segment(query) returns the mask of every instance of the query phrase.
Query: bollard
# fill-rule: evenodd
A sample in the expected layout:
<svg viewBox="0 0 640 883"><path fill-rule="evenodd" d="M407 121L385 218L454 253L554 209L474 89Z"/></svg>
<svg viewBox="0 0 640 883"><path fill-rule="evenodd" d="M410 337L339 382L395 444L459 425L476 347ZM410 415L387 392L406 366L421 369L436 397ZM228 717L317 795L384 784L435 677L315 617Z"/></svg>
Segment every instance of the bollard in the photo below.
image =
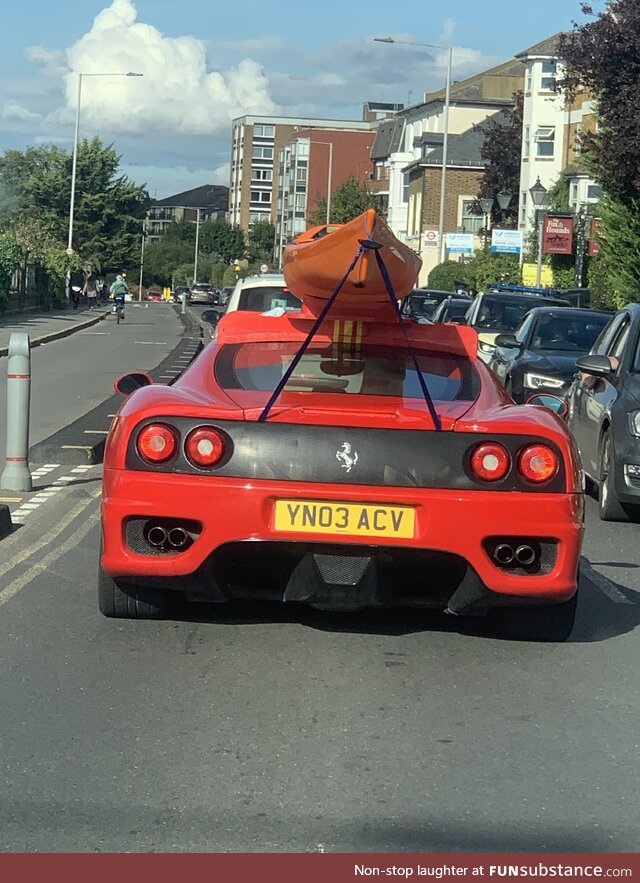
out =
<svg viewBox="0 0 640 883"><path fill-rule="evenodd" d="M30 344L29 335L25 333L11 333L8 352L7 383L6 465L0 477L0 487L18 491L32 491L32 480L28 463L31 369L30 368Z"/></svg>
<svg viewBox="0 0 640 883"><path fill-rule="evenodd" d="M187 295L184 291L182 298L182 307L181 311L183 315L186 314L187 299Z"/></svg>

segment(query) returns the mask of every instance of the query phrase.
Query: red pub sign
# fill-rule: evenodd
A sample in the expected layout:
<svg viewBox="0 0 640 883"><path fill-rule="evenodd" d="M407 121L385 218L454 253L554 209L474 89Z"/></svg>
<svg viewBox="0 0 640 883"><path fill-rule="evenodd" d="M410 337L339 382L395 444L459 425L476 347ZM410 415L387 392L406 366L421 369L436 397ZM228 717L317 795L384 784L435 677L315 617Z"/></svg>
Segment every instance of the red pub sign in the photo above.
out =
<svg viewBox="0 0 640 883"><path fill-rule="evenodd" d="M592 218L590 225L588 256L597 256L600 250L600 243L597 238L599 233L600 219Z"/></svg>
<svg viewBox="0 0 640 883"><path fill-rule="evenodd" d="M548 215L544 218L543 237L543 254L567 254L569 255L573 253L573 229L574 221L573 217L560 216L554 215Z"/></svg>

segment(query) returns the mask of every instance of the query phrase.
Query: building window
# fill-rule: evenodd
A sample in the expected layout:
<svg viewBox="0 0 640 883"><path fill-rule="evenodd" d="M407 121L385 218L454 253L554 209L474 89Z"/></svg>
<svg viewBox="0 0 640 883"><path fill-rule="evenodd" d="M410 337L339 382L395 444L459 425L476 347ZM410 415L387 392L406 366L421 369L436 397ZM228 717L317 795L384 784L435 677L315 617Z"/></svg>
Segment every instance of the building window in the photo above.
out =
<svg viewBox="0 0 640 883"><path fill-rule="evenodd" d="M525 91L530 94L532 90L532 83L533 79L532 68L528 66L526 73L526 78Z"/></svg>
<svg viewBox="0 0 640 883"><path fill-rule="evenodd" d="M574 207L578 204L578 183L574 181L571 183L570 192L570 206Z"/></svg>
<svg viewBox="0 0 640 883"><path fill-rule="evenodd" d="M252 168L251 179L255 182L265 182L270 183L273 179L273 171L270 169L266 169Z"/></svg>
<svg viewBox="0 0 640 883"><path fill-rule="evenodd" d="M410 187L409 182L409 173L405 172L403 175L402 201L404 204L408 204L409 200L409 191Z"/></svg>
<svg viewBox="0 0 640 883"><path fill-rule="evenodd" d="M273 159L274 153L273 148L271 147L253 146L252 151L252 158L259 159Z"/></svg>
<svg viewBox="0 0 640 883"><path fill-rule="evenodd" d="M266 125L256 124L253 128L253 133L254 137L266 137L273 138L275 133L275 127L272 125Z"/></svg>
<svg viewBox="0 0 640 883"><path fill-rule="evenodd" d="M594 184L589 184L587 187L587 193L586 197L588 201L598 201L602 196L602 189L598 185Z"/></svg>
<svg viewBox="0 0 640 883"><path fill-rule="evenodd" d="M260 194L260 202L265 203L271 204L271 192L269 191L262 191Z"/></svg>
<svg viewBox="0 0 640 883"><path fill-rule="evenodd" d="M547 92L551 92L555 91L556 75L556 63L553 61L544 61L542 64L542 73L540 91Z"/></svg>
<svg viewBox="0 0 640 883"><path fill-rule="evenodd" d="M296 180L298 184L306 184L307 180L307 168L299 166L296 169Z"/></svg>
<svg viewBox="0 0 640 883"><path fill-rule="evenodd" d="M463 199L462 204L461 225L464 233L478 233L483 226L484 218L482 214L478 214L471 210L477 201L474 199Z"/></svg>
<svg viewBox="0 0 640 883"><path fill-rule="evenodd" d="M521 215L520 219L521 225L526 225L527 215L527 191L522 191L521 198Z"/></svg>
<svg viewBox="0 0 640 883"><path fill-rule="evenodd" d="M535 138L536 144L536 157L541 158L553 158L555 151L555 127L542 127L537 129Z"/></svg>
<svg viewBox="0 0 640 883"><path fill-rule="evenodd" d="M528 125L524 127L523 144L523 155L524 159L528 159L530 155L530 141L531 129Z"/></svg>

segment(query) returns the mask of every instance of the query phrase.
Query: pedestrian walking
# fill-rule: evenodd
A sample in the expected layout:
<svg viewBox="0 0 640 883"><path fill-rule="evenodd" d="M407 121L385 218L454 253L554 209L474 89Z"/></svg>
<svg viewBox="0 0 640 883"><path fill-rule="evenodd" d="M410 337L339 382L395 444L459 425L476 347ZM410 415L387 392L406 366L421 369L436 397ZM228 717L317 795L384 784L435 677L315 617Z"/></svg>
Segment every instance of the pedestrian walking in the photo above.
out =
<svg viewBox="0 0 640 883"><path fill-rule="evenodd" d="M85 282L83 289L83 294L86 295L89 309L92 311L98 302L98 282L95 274L91 271Z"/></svg>
<svg viewBox="0 0 640 883"><path fill-rule="evenodd" d="M74 310L78 308L85 281L83 270L75 270L70 274L69 281L69 301L72 305Z"/></svg>

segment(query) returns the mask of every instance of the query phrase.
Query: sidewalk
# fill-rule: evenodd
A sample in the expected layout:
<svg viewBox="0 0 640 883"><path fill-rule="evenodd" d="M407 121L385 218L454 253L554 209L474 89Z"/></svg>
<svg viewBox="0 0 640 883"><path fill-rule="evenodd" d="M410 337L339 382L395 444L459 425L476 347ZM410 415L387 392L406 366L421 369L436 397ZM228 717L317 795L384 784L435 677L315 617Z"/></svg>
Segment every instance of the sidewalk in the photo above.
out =
<svg viewBox="0 0 640 883"><path fill-rule="evenodd" d="M32 347L68 336L76 331L96 324L104 318L110 311L110 306L103 305L90 310L86 308L50 311L40 313L31 311L20 314L11 314L0 318L0 357L7 355L10 337L13 332L19 332L28 333Z"/></svg>

